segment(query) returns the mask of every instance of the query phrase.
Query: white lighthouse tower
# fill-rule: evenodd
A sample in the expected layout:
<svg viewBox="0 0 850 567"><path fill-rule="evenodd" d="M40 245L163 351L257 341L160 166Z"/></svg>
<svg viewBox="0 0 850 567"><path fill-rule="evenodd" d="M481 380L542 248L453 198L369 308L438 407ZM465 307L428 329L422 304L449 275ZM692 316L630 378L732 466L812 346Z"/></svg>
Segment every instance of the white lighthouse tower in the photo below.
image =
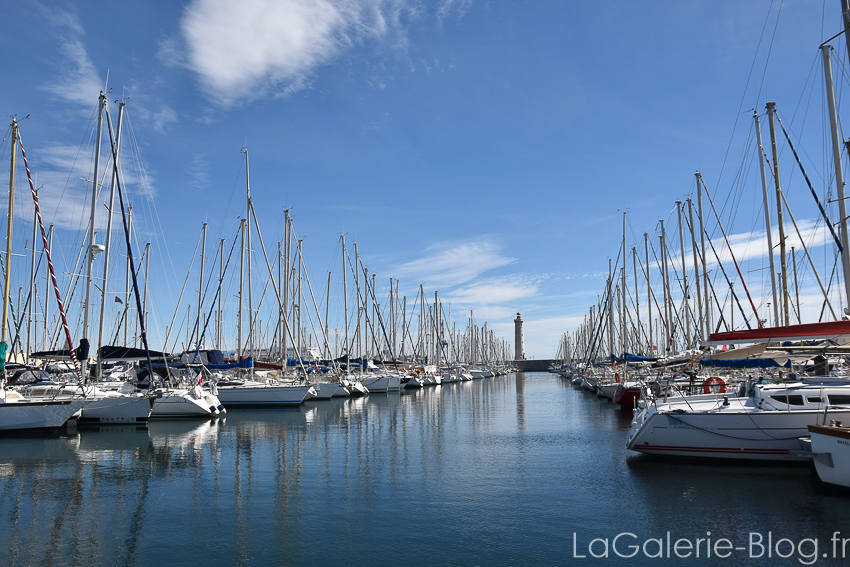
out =
<svg viewBox="0 0 850 567"><path fill-rule="evenodd" d="M523 335L523 320L521 319L521 315L518 311L515 321L514 319L515 327L515 360L525 360L524 342Z"/></svg>

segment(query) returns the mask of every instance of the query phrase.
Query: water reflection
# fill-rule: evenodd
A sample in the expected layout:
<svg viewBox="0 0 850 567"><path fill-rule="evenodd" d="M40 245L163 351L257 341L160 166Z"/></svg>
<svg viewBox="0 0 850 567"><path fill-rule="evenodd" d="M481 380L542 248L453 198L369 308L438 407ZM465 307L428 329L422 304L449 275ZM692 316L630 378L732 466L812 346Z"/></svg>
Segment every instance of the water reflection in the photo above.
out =
<svg viewBox="0 0 850 567"><path fill-rule="evenodd" d="M450 384L379 396L316 401L291 410L244 409L227 412L226 419L151 422L147 428L107 427L66 436L1 440L0 447L0 546L9 565L184 565L190 563L320 565L375 564L562 564L574 531L595 537L630 529L647 535L676 528L692 536L708 525L734 532L761 527L792 535L824 533L828 526L839 528L846 500L820 491L807 467L720 467L633 457L623 446L631 412L574 388L555 375L528 373Z"/></svg>

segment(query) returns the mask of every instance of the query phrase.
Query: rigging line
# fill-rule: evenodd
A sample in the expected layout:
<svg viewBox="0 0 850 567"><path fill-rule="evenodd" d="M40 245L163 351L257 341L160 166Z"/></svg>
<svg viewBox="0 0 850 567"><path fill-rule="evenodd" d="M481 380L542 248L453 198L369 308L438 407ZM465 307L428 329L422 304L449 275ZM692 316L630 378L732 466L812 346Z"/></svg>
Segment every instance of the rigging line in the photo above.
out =
<svg viewBox="0 0 850 567"><path fill-rule="evenodd" d="M827 288L827 292L829 292L835 275L837 266L840 256L838 253L836 253L831 274L828 283ZM822 322L827 303L824 299L819 317L818 322Z"/></svg>
<svg viewBox="0 0 850 567"><path fill-rule="evenodd" d="M748 289L740 268L735 258L734 253L716 210L710 194L703 180L703 186L714 213L731 255L745 291L758 323L759 328L764 328Z"/></svg>
<svg viewBox="0 0 850 567"><path fill-rule="evenodd" d="M130 232L127 223L120 177L118 173L118 169L116 157L116 150L110 115L107 104L105 108L109 135L113 159L113 169L119 200L124 230L127 253L132 279L135 298L137 306L138 322L141 332L141 336L145 351L148 364L148 368L152 369L152 365L145 324L145 315L139 292L138 283L135 272L135 268L130 239ZM168 367L166 362L166 372Z"/></svg>
<svg viewBox="0 0 850 567"><path fill-rule="evenodd" d="M233 256L233 250L236 246L236 243L239 238L239 233L242 228L240 223L240 227L236 230L236 234L233 238L233 244L230 245L230 251L227 255L227 260L222 268L221 277L218 281L218 286L215 291L215 295L212 300L210 310L204 323L204 327L198 339L198 344L195 350L195 356L194 360L197 361L200 350L209 325L213 317L212 314L216 307L216 302L221 291L221 287L224 283L224 276L227 272L227 268L230 264L230 257ZM174 321L172 320L171 324L174 325Z"/></svg>
<svg viewBox="0 0 850 567"><path fill-rule="evenodd" d="M649 239L650 249L656 262L656 266L658 266L658 271L662 273L662 280L661 285L663 289L667 285L663 278L663 272L661 267L661 263L656 252L654 248L653 239ZM663 311L658 304L656 295L653 287L651 289L652 296L658 310L659 318L665 329L668 328L668 325L664 318ZM647 270L649 273L649 268L647 265Z"/></svg>
<svg viewBox="0 0 850 567"><path fill-rule="evenodd" d="M834 239L840 253L844 250L838 237L835 232L831 222L828 217L811 183L801 162L794 146L785 128L781 119L777 113L777 119L788 142L794 156L813 197L828 228ZM783 201L785 198L783 193L783 195Z"/></svg>
<svg viewBox="0 0 850 567"><path fill-rule="evenodd" d="M682 305L687 304L687 299L685 296L685 292L683 282L683 278L679 278L675 266L676 260L671 258L670 260L671 267L673 271L673 278L679 285L679 289L683 292ZM675 303L672 298L672 291L670 299L675 320L678 325L678 329L684 328L681 318L680 313L682 311L683 307L677 309ZM671 257L670 250L665 241L665 251L668 258ZM682 336L686 336L684 332Z"/></svg>
<svg viewBox="0 0 850 567"><path fill-rule="evenodd" d="M718 329L721 322L726 325L728 331L729 327L725 320L725 317L714 287L712 278L708 277L707 280L711 289L711 297L713 297L716 305L717 305L720 317L720 321L718 321ZM703 258L703 252L698 245L696 248L698 259L701 262ZM691 226L689 219L685 218L685 222L691 231L694 232L696 228ZM708 295L708 289L703 291ZM711 245L711 239L709 238L709 242ZM707 317L706 313L703 317Z"/></svg>
<svg viewBox="0 0 850 567"><path fill-rule="evenodd" d="M71 179L75 167L86 139L86 135L90 130L92 123L97 112L97 106L96 104L90 116L89 122L86 128L76 154L70 168L64 185L61 193L60 193L56 208L54 210L53 216L51 219L51 224L55 224L57 214L61 207L62 201Z"/></svg>
<svg viewBox="0 0 850 567"><path fill-rule="evenodd" d="M707 240L714 254L718 264L726 280L730 290L731 295L738 307L748 329L751 328L750 324L737 295L734 291L734 288L721 262L711 239L707 239ZM731 306L732 310L734 310L734 306ZM718 320L718 328L720 323Z"/></svg>
<svg viewBox="0 0 850 567"><path fill-rule="evenodd" d="M16 321L14 314L14 309L12 312L12 319L15 324L15 334L9 352L13 354L20 336L20 328L23 323L23 318L30 308L30 304L33 293L32 294L33 289L31 288L28 293L19 316ZM41 264L42 255L39 255L38 261L35 267L34 272L37 274ZM33 243L33 253L35 253L35 243ZM5 265L3 268L3 274L5 274Z"/></svg>
<svg viewBox="0 0 850 567"><path fill-rule="evenodd" d="M19 333L19 326L18 319L14 305L10 297L9 304L10 312L11 316L7 322L8 331L10 335L14 335L13 341L8 351L6 358L10 360L15 348ZM0 262L0 275L5 276L5 264ZM23 312L20 312L20 319L23 320Z"/></svg>
<svg viewBox="0 0 850 567"><path fill-rule="evenodd" d="M603 316L602 309L600 309L598 316L599 316L598 327L594 334L593 340L589 343L585 351L586 353L587 364L585 366L585 371L590 363L595 353L597 338L601 341L602 328L607 324L608 316ZM611 299L613 283L613 275L607 278L605 294L604 298L602 302L606 310L609 309L608 303ZM618 256L615 262L619 262L619 251Z"/></svg>
<svg viewBox="0 0 850 567"><path fill-rule="evenodd" d="M178 298L177 306L175 307L174 314L172 317L171 323L168 328L163 344L167 348L168 339L173 329L177 314L179 312L182 299L195 259L197 255L198 248L200 245L202 236L199 235L195 250L193 252L192 260L188 269L184 283L181 289L181 292ZM179 338L179 332L174 344L175 349ZM135 273L134 278L135 280Z"/></svg>
<svg viewBox="0 0 850 567"><path fill-rule="evenodd" d="M41 232L43 249L46 255L55 294L68 345L70 356L78 376L78 385L82 387L84 379L81 369L74 350L73 343L68 325L63 302L61 296L52 261L51 252L48 244L47 237L42 218L38 198L31 175L26 154L24 150L19 128L17 134L24 162L25 168L33 199L34 206Z"/></svg>
<svg viewBox="0 0 850 567"><path fill-rule="evenodd" d="M162 242L166 242L166 237L158 211L153 200L153 194L152 185L147 174L141 155L140 147L133 128L129 113L125 108L125 115L131 140L131 146L136 151L130 152L136 165L140 175L140 180L139 184L145 188L139 191L142 201L142 206L150 205L149 211L153 211L153 218L159 231L157 235L162 238L157 238L156 246L159 251L158 259L165 269L164 261L166 257L171 268L171 272L175 279L177 278L176 270L169 250L166 246L163 253Z"/></svg>
<svg viewBox="0 0 850 567"><path fill-rule="evenodd" d="M120 332L125 319L125 315L127 315L127 319L129 319L129 309L123 309L120 317L117 322L117 326L114 339L113 338L112 344L117 344L118 342ZM140 258L139 268L138 266L137 270L137 274L141 270L143 261L145 257L145 253L144 252ZM125 297L124 301L129 302L129 298ZM126 347L127 345L123 345Z"/></svg>
<svg viewBox="0 0 850 567"><path fill-rule="evenodd" d="M831 314L832 312L833 317L837 319L837 317L828 299L828 294L824 288L812 259L808 251L808 249L798 227L784 194L780 193L783 201L797 233L807 257L812 266L813 272L828 304ZM784 290L784 294L789 294L789 290Z"/></svg>
<svg viewBox="0 0 850 567"><path fill-rule="evenodd" d="M741 99L733 128L720 170L718 177L717 187L719 187L720 182L732 144L736 128L741 115L749 84L755 66L770 16L774 3L772 0L763 27L747 79L747 82ZM771 39L759 88L756 97L756 107L764 85L766 74L773 46L784 1L782 0L776 17L776 21Z"/></svg>

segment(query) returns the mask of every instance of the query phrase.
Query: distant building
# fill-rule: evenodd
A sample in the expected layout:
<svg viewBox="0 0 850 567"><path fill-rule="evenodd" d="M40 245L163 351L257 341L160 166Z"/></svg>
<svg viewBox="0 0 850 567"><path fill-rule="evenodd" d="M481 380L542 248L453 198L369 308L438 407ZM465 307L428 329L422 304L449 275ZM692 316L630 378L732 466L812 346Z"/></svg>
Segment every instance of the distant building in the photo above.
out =
<svg viewBox="0 0 850 567"><path fill-rule="evenodd" d="M523 320L521 319L521 315L518 311L516 319L514 319L515 327L515 360L525 360L526 358L524 349L523 328Z"/></svg>

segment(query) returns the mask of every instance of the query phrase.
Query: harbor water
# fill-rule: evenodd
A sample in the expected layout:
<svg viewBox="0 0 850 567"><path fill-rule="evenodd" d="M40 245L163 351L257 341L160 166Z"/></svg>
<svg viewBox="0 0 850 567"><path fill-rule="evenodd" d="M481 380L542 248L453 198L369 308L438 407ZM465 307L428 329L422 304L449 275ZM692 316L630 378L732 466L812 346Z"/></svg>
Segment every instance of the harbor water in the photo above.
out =
<svg viewBox="0 0 850 567"><path fill-rule="evenodd" d="M715 565L840 565L850 563L850 498L819 483L809 465L731 464L657 459L630 452L624 446L632 413L575 387L557 375L530 372L393 394L310 402L291 410L230 410L222 420L151 422L147 428L109 427L57 436L0 438L0 565L121 565L561 565L569 563L596 565L688 564Z"/></svg>

